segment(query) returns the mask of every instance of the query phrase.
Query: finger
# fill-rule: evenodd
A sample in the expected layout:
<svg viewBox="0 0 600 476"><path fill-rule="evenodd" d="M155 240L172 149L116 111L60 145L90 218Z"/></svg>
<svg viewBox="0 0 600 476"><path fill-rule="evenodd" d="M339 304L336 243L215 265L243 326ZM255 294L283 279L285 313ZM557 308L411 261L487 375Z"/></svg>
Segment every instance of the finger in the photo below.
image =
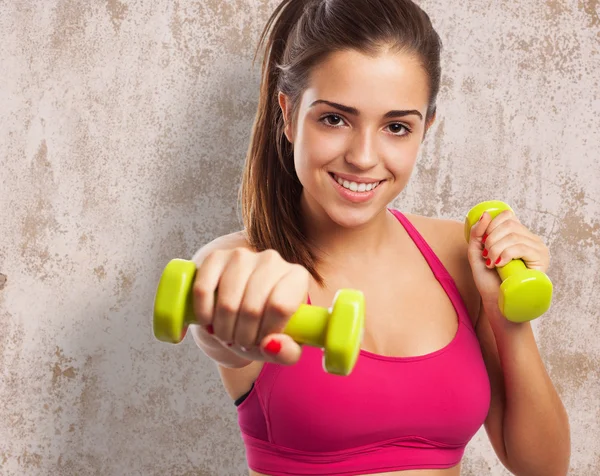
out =
<svg viewBox="0 0 600 476"><path fill-rule="evenodd" d="M498 243L504 241L507 237L511 236L511 241L507 242L513 244L520 239L520 237L527 238L532 241L534 241L534 236L521 224L511 219L503 221L500 225L498 225L487 235L484 244L484 257L487 256L486 250L488 251Z"/></svg>
<svg viewBox="0 0 600 476"><path fill-rule="evenodd" d="M248 281L255 268L256 258L256 254L244 248L240 248L232 251L228 262L219 281L214 313L213 327L215 336L224 342L233 342L234 331L238 314Z"/></svg>
<svg viewBox="0 0 600 476"><path fill-rule="evenodd" d="M259 340L269 333L282 332L290 317L297 311L301 304L306 303L308 293L309 277L309 273L303 266L295 264L291 266L286 274L277 282L267 300L263 315L262 325L259 331Z"/></svg>
<svg viewBox="0 0 600 476"><path fill-rule="evenodd" d="M506 222L512 220L516 223L520 223L512 210L505 210L492 219L487 228L485 234L489 237L493 231Z"/></svg>
<svg viewBox="0 0 600 476"><path fill-rule="evenodd" d="M273 289L282 278L288 271L289 265L282 260L278 254L270 253L259 257L259 263L252 274L249 278L240 307L232 338L235 343L247 349L251 348L258 345L259 337L259 331L263 317L266 303Z"/></svg>
<svg viewBox="0 0 600 476"><path fill-rule="evenodd" d="M212 324L214 315L215 297L215 293L219 280L228 260L228 253L221 250L217 250L208 255L198 267L196 273L192 290L193 296L193 311L197 321L205 329L208 327L209 333L212 333Z"/></svg>
<svg viewBox="0 0 600 476"><path fill-rule="evenodd" d="M498 266L500 267L505 265L513 259L522 259L526 261L540 261L541 255L538 244L527 236L513 234L509 234L490 248L486 260L486 266L490 267Z"/></svg>
<svg viewBox="0 0 600 476"><path fill-rule="evenodd" d="M260 341L260 348L266 360L271 361L285 365L292 365L298 362L301 356L302 351L302 347L289 336L281 333L274 333L266 336Z"/></svg>
<svg viewBox="0 0 600 476"><path fill-rule="evenodd" d="M534 241L541 242L539 238L513 216L506 219L499 223L492 223L488 229L488 234L485 243L486 247L491 247L493 243L498 241L510 234L517 234L525 236Z"/></svg>
<svg viewBox="0 0 600 476"><path fill-rule="evenodd" d="M473 243L478 246L481 246L484 235L486 230L490 223L492 219L488 212L484 212L477 223L471 227L470 234L470 243Z"/></svg>

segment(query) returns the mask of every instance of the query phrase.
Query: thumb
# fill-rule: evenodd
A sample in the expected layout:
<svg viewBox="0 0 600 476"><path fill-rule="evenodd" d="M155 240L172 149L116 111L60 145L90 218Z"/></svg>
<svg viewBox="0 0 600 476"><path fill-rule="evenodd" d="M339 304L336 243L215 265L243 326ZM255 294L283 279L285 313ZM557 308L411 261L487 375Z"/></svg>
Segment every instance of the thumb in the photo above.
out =
<svg viewBox="0 0 600 476"><path fill-rule="evenodd" d="M264 337L260 344L261 351L267 360L286 365L293 365L299 360L302 352L302 347L289 336L289 335L281 333L273 333Z"/></svg>

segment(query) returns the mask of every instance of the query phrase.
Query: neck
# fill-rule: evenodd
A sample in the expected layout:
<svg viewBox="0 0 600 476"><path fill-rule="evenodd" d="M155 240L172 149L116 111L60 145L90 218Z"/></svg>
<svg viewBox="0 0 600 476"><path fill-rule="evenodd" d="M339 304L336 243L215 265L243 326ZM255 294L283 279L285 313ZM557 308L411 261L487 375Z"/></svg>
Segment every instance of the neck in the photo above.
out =
<svg viewBox="0 0 600 476"><path fill-rule="evenodd" d="M387 209L382 210L367 223L356 227L345 227L333 222L320 206L308 202L303 195L301 203L305 224L305 232L309 241L316 251L319 261L319 268L324 272L333 267L339 267L342 263L351 267L355 264L362 267L373 258L381 254L389 240L389 228L390 222Z"/></svg>

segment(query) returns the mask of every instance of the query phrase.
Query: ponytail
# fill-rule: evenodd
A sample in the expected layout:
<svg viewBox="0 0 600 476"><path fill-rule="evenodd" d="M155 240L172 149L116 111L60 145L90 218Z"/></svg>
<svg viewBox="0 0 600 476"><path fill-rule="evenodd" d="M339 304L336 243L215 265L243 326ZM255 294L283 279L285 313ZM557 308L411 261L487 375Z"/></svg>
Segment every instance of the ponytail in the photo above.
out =
<svg viewBox="0 0 600 476"><path fill-rule="evenodd" d="M288 38L300 20L309 1L301 0L284 0L274 11L261 35L257 51L264 45L259 102L245 164L240 192L240 199L242 207L242 217L248 242L256 250L274 249L288 262L302 264L320 284L324 284L322 278L316 271L316 259L306 237L300 206L302 187L294 169L293 148L284 135L284 118L278 103L279 81Z"/></svg>

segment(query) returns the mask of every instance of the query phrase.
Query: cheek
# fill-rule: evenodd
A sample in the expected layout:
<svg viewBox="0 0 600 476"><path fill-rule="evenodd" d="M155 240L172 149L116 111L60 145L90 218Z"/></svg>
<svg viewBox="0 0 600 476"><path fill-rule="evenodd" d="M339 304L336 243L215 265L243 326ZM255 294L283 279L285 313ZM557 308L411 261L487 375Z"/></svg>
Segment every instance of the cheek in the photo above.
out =
<svg viewBox="0 0 600 476"><path fill-rule="evenodd" d="M318 125L311 124L306 124L298 128L294 144L294 157L297 173L305 176L309 171L321 168L343 155L346 145L346 139L343 133L337 134L325 131Z"/></svg>
<svg viewBox="0 0 600 476"><path fill-rule="evenodd" d="M420 147L420 143L416 141L410 141L400 145L396 144L391 145L386 153L386 157L390 157L386 162L386 168L394 175L397 180L401 181L409 176L414 168Z"/></svg>

